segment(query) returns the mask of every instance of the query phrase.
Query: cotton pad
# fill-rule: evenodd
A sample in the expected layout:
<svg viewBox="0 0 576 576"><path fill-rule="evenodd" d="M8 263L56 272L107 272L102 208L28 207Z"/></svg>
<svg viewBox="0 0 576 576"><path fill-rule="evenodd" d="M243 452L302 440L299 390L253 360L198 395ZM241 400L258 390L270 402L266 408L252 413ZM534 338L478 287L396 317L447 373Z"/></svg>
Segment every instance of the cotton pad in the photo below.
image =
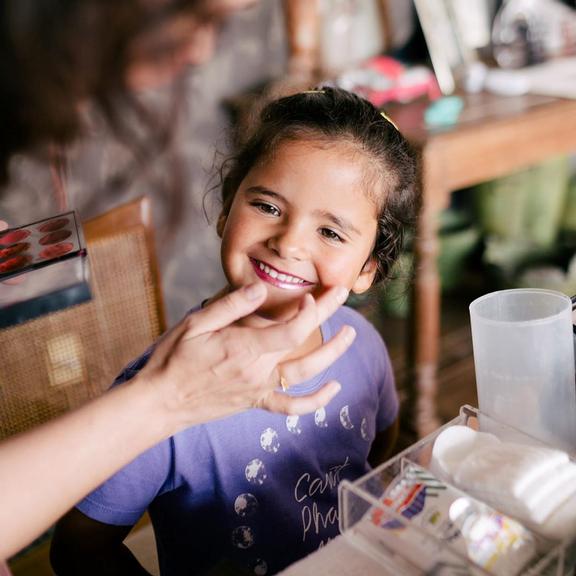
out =
<svg viewBox="0 0 576 576"><path fill-rule="evenodd" d="M501 441L493 435L476 431L465 426L453 426L440 433L434 443L430 468L435 473L452 484L503 512L517 518L545 536L556 537L570 533L570 524L576 524L576 466L565 452L538 445L527 445ZM561 508L569 508L569 517ZM571 517L571 523L566 519Z"/></svg>
<svg viewBox="0 0 576 576"><path fill-rule="evenodd" d="M499 439L494 435L486 433L479 433L469 427L457 425L448 428L441 433L435 440L432 453L432 460L430 466L431 470L441 477L451 478L458 469L461 463L471 451L476 450L482 446L489 446L500 443Z"/></svg>

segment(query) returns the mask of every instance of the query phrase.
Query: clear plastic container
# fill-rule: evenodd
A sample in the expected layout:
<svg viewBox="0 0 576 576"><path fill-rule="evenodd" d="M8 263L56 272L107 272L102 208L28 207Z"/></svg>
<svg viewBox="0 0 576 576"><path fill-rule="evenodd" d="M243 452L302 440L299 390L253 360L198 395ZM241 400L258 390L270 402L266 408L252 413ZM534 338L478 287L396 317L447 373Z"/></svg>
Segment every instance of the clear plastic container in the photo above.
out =
<svg viewBox="0 0 576 576"><path fill-rule="evenodd" d="M483 412L563 450L576 450L576 394L571 302L569 297L559 292L539 289L513 289L488 293L470 304L470 314L479 408Z"/></svg>
<svg viewBox="0 0 576 576"><path fill-rule="evenodd" d="M389 573L411 576L432 575L436 576L489 575L497 574L531 576L557 576L573 574L576 563L576 540L553 542L526 528L509 516L504 517L484 503L443 482L435 486L433 478L426 481L439 495L424 513L411 516L399 512L398 498L392 506L391 501L399 489L399 478L405 478L415 474L427 475L435 438L447 427L458 425L468 426L476 430L489 428L490 432L515 442L540 445L544 443L490 417L469 406L464 406L456 418L355 482L343 481L339 486L340 531L354 544L381 564ZM506 527L496 540L488 538L486 524L499 522ZM463 540L455 536L454 528L468 534L484 530L478 540ZM406 502L406 506L423 506L414 492ZM446 500L456 502L451 508L452 522L447 521ZM452 515L456 507L462 514ZM478 555L478 541L483 547Z"/></svg>

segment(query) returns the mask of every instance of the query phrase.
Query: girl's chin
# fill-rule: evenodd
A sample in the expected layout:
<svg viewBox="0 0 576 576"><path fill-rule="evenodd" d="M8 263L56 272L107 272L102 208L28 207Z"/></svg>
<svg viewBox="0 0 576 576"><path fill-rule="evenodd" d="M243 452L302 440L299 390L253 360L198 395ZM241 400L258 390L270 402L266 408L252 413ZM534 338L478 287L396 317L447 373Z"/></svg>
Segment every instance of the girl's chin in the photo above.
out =
<svg viewBox="0 0 576 576"><path fill-rule="evenodd" d="M280 294L277 293L277 289L271 289L263 305L252 314L241 321L242 325L268 325L272 323L280 323L285 322L293 318L299 310L301 301L304 296L304 292L300 290L296 291L293 295L291 291L284 291ZM221 297L227 293L235 289L235 284L228 284L227 287L218 293L217 297Z"/></svg>
<svg viewBox="0 0 576 576"><path fill-rule="evenodd" d="M299 301L288 304L276 305L270 305L266 303L247 318L252 319L253 322L262 324L279 323L285 322L293 318L299 310Z"/></svg>

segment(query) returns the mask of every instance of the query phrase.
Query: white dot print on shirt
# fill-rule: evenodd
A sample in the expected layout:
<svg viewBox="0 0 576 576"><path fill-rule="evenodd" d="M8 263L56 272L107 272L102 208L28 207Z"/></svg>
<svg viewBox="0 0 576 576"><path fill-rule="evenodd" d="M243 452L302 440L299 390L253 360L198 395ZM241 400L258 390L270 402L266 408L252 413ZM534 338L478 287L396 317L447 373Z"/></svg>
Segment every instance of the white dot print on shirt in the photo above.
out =
<svg viewBox="0 0 576 576"><path fill-rule="evenodd" d="M261 435L260 440L260 444L263 450L272 453L277 453L280 447L280 443L278 433L274 429L270 428L266 428Z"/></svg>
<svg viewBox="0 0 576 576"><path fill-rule="evenodd" d="M341 408L339 415L340 422L343 427L348 430L353 430L354 426L350 418L349 410L349 406L346 405Z"/></svg>
<svg viewBox="0 0 576 576"><path fill-rule="evenodd" d="M242 518L246 518L255 515L258 509L259 505L257 498L253 494L247 493L243 493L236 497L234 504L234 509L237 515Z"/></svg>
<svg viewBox="0 0 576 576"><path fill-rule="evenodd" d="M252 530L249 526L239 526L233 530L232 535L232 542L235 547L242 549L246 549L250 547L254 544L254 538Z"/></svg>
<svg viewBox="0 0 576 576"><path fill-rule="evenodd" d="M253 573L257 576L265 576L268 572L268 567L266 562L262 559L257 559L254 563L252 569L253 569Z"/></svg>
<svg viewBox="0 0 576 576"><path fill-rule="evenodd" d="M267 477L266 469L264 463L260 459L256 458L249 462L245 469L245 476L248 481L253 484L259 485L263 484Z"/></svg>
<svg viewBox="0 0 576 576"><path fill-rule="evenodd" d="M326 412L324 408L320 408L318 409L317 409L314 415L314 420L317 427L324 428L328 426L328 424L326 416Z"/></svg>
<svg viewBox="0 0 576 576"><path fill-rule="evenodd" d="M302 429L300 425L300 420L298 415L291 415L286 417L286 426L287 430L293 434L298 435L302 434Z"/></svg>
<svg viewBox="0 0 576 576"><path fill-rule="evenodd" d="M361 435L363 440L368 441L369 439L368 423L365 417L363 417L361 423L360 432L361 430Z"/></svg>

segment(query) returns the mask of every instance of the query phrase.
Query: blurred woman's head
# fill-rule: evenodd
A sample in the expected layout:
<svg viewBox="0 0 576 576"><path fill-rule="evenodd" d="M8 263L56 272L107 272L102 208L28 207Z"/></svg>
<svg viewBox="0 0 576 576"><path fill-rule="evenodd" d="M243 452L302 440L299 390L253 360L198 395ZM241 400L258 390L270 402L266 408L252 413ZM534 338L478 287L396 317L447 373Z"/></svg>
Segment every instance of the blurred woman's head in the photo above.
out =
<svg viewBox="0 0 576 576"><path fill-rule="evenodd" d="M234 11L254 4L254 0L2 0L0 15L0 181L5 181L8 161L14 153L33 149L48 142L67 142L79 133L81 126L79 106L83 101L92 100L101 108L113 128L118 124L117 105L128 100L130 90L153 87L168 82L185 67L201 64L212 56L218 26L221 20Z"/></svg>
<svg viewBox="0 0 576 576"><path fill-rule="evenodd" d="M129 50L129 58L130 62L127 73L127 82L130 88L136 89L154 87L169 81L185 67L202 65L214 55L219 27L231 13L254 5L257 0L198 0L194 2L179 2L180 5L194 5L194 10L182 8L178 10L176 5L171 7L172 16L159 21L154 21L136 37ZM156 2L159 6L168 2Z"/></svg>

